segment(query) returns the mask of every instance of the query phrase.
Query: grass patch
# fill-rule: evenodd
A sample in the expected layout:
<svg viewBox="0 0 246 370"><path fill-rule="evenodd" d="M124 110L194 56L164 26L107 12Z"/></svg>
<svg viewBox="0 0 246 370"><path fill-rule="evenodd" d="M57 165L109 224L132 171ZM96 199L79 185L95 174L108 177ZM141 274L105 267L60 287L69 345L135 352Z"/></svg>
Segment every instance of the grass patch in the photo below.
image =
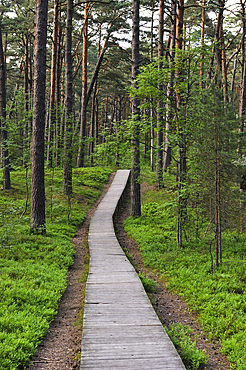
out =
<svg viewBox="0 0 246 370"><path fill-rule="evenodd" d="M139 274L138 274L141 281L143 285L146 292L148 293L152 293L156 291L156 287L159 285L157 283L148 277L144 276L140 271Z"/></svg>
<svg viewBox="0 0 246 370"><path fill-rule="evenodd" d="M83 223L87 211L100 194L111 172L110 168L84 168L74 170L73 196L71 200L71 212L69 203L62 191L62 170L46 170L46 220L47 236L30 234L30 201L23 217L21 217L26 204L25 171L21 169L11 172L12 190L0 190L0 369L13 370L25 366L35 351L43 336L47 332L49 325L57 311L59 301L66 287L68 269L73 263L74 249L71 240L75 233L78 226ZM30 174L28 180L30 190Z"/></svg>
<svg viewBox="0 0 246 370"><path fill-rule="evenodd" d="M187 370L196 370L200 368L208 362L208 356L205 351L200 350L196 348L196 339L195 341L191 339L192 329L188 326L184 326L180 323L176 323L178 324L173 324L166 330L170 338L179 352L182 360Z"/></svg>

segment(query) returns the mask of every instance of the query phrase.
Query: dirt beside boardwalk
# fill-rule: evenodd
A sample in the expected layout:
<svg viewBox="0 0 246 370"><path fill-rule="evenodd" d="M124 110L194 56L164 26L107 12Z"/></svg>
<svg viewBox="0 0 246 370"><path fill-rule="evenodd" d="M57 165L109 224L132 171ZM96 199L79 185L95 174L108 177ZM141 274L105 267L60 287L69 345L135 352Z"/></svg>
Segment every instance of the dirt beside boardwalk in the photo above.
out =
<svg viewBox="0 0 246 370"><path fill-rule="evenodd" d="M59 304L58 312L50 326L49 330L38 347L37 353L31 358L32 365L27 369L32 370L80 370L81 336L81 326L82 296L85 288L85 284L81 278L85 272L88 252L88 247L86 245L90 219L99 203L107 191L112 181L114 175L112 174L99 199L88 212L86 220L82 226L78 231L73 241L75 246L75 254L74 263L69 272L67 288ZM198 337L197 342L198 347L206 350L209 354L209 362L206 368L208 370L226 370L231 369L227 360L219 351L221 346L215 341L209 341L199 326L196 316L191 314L186 304L176 295L169 292L166 288L164 283L160 280L156 274L145 268L136 243L128 237L123 228L122 223L130 214L130 202L125 200L115 218L115 227L118 239L121 245L131 254L136 270L147 276L158 283L158 287L155 293L151 293L150 298L157 313L163 324L167 326L173 323L180 323L191 326L194 332Z"/></svg>

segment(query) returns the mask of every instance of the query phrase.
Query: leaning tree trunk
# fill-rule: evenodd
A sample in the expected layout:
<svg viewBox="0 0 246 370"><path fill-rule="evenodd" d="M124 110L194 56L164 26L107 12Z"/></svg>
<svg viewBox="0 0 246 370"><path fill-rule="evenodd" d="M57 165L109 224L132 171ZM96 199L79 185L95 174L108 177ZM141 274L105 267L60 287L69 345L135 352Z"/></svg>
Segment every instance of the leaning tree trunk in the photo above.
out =
<svg viewBox="0 0 246 370"><path fill-rule="evenodd" d="M66 82L65 99L65 128L64 151L64 155L63 178L63 188L65 193L69 196L72 194L72 134L73 112L73 89L72 66L72 29L73 7L73 0L67 0L67 16L66 31L65 54L65 78Z"/></svg>
<svg viewBox="0 0 246 370"><path fill-rule="evenodd" d="M132 114L134 122L134 125L132 137L132 143L131 152L132 156L131 175L131 210L132 216L140 216L141 214L140 182L140 157L139 138L140 130L139 126L140 114L139 101L135 96L132 100ZM132 22L132 86L136 88L136 78L138 73L139 63L139 14L140 0L133 0L132 7L132 15L133 13Z"/></svg>
<svg viewBox="0 0 246 370"><path fill-rule="evenodd" d="M32 153L32 177L31 192L32 196L31 205L31 228L35 233L40 232L45 235L45 196L44 173L44 141L45 119L45 99L46 77L46 50L47 30L48 0L36 0L36 11L35 22L36 26L35 33L34 68L34 85L33 108L33 130Z"/></svg>
<svg viewBox="0 0 246 370"><path fill-rule="evenodd" d="M8 145L7 141L6 118L6 70L4 54L2 41L1 20L0 21L0 120L1 126L0 124L1 134L1 146L2 144L1 153L2 158L3 176L3 184L2 189L6 190L11 188L10 175L9 166Z"/></svg>

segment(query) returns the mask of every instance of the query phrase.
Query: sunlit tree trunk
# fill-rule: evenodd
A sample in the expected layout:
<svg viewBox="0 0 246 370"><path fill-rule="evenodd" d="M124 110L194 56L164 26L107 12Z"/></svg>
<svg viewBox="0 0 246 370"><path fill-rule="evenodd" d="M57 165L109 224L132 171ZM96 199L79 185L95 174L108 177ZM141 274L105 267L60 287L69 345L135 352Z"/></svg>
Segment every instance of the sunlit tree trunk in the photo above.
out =
<svg viewBox="0 0 246 370"><path fill-rule="evenodd" d="M155 142L154 117L154 109L155 108L151 107L150 116L151 120L150 137L151 137L150 142L150 153L151 167L151 171L154 171L154 146ZM153 39L154 19L154 10L155 2L156 1L152 0L151 19L151 35L150 54L150 61L152 64L153 60ZM151 101L153 105L153 98L151 98Z"/></svg>
<svg viewBox="0 0 246 370"><path fill-rule="evenodd" d="M47 157L47 163L49 167L53 167L54 153L54 139L55 141L54 135L56 123L56 110L55 97L56 79L57 57L57 46L58 24L59 2L59 0L54 0L54 5L53 26L52 47L51 68L50 91L50 109L49 130L48 134Z"/></svg>
<svg viewBox="0 0 246 370"><path fill-rule="evenodd" d="M59 166L61 161L62 142L63 132L63 127L61 117L62 112L61 99L61 77L63 57L62 54L62 48L64 36L63 28L60 24L58 28L57 43L57 56L56 60L57 64L56 69L56 87L55 91L56 97L55 95L56 109L56 134L57 138L56 143L56 166ZM58 19L60 19L61 15L61 8L59 5L58 14Z"/></svg>
<svg viewBox="0 0 246 370"><path fill-rule="evenodd" d="M33 130L32 153L32 179L31 192L32 196L31 205L31 229L35 232L45 233L45 196L44 173L44 140L45 118L45 99L46 77L46 52L47 28L48 0L36 0L36 9L35 22L36 26L35 35L34 66L34 86L33 109Z"/></svg>
<svg viewBox="0 0 246 370"><path fill-rule="evenodd" d="M139 101L135 96L132 100L132 116L134 121L134 125L132 139L131 156L132 154L131 177L131 212L132 216L140 216L141 214L140 182L140 157L139 138L140 130L139 126L140 114ZM137 87L136 82L136 78L138 74L139 64L139 14L140 0L133 0L132 5L132 87Z"/></svg>
<svg viewBox="0 0 246 370"><path fill-rule="evenodd" d="M1 152L3 172L3 184L2 189L6 190L11 188L10 176L9 163L8 146L7 139L8 139L6 127L6 68L3 48L2 37L2 32L1 19L0 21L0 119L1 127L0 125L1 135Z"/></svg>
<svg viewBox="0 0 246 370"><path fill-rule="evenodd" d="M246 66L245 45L246 26L245 13L245 4L246 3L241 0L240 0L242 16L243 28L242 34L241 51L241 69L240 90L240 94L239 111L239 115L241 123L240 122L239 134L240 132L239 146L238 150L240 157L242 154L242 146L241 139L244 131L245 121L246 99Z"/></svg>
<svg viewBox="0 0 246 370"><path fill-rule="evenodd" d="M221 197L220 192L221 186L220 181L221 183L220 164L220 135L219 128L217 122L215 122L214 125L214 133L215 155L215 240L216 262L216 266L220 266L219 265L222 261L221 235Z"/></svg>
<svg viewBox="0 0 246 370"><path fill-rule="evenodd" d="M187 202L185 194L184 196L184 191L186 180L187 169L186 160L186 147L185 120L181 116L183 115L182 110L183 105L182 90L180 86L176 92L177 111L178 125L178 133L179 137L178 142L178 148L179 152L177 164L178 195L178 206L177 229L177 241L178 245L182 247L183 241L183 236L184 224L187 214ZM177 53L176 58L178 58L178 65L176 71L176 77L178 85L182 83L184 70L183 71L182 53L184 40L183 37L183 29L184 7L184 0L178 0L177 19L176 44Z"/></svg>
<svg viewBox="0 0 246 370"><path fill-rule="evenodd" d="M66 31L65 54L65 79L66 83L65 98L65 127L64 150L64 154L63 177L63 188L65 193L69 196L72 194L72 137L73 115L73 89L72 66L72 31L73 9L73 0L67 0L67 12Z"/></svg>
<svg viewBox="0 0 246 370"><path fill-rule="evenodd" d="M175 73L174 72L175 55L176 45L176 30L177 8L177 0L172 0L171 5L171 14L172 18L171 31L167 46L166 58L169 54L170 60L170 79L168 84L167 91L168 103L166 109L167 113L166 114L166 122L164 142L164 170L166 171L169 167L171 163L171 147L168 136L171 129L170 124L173 118L173 110L176 103L175 99L174 82Z"/></svg>
<svg viewBox="0 0 246 370"><path fill-rule="evenodd" d="M88 40L88 21L89 3L85 4L84 14L85 24L84 23L83 44L83 48L82 71L82 91L81 108L81 112L80 116L81 120L80 124L79 141L79 148L77 160L77 167L83 167L84 165L84 157L85 145L84 143L86 131L86 117L87 95L87 62Z"/></svg>
<svg viewBox="0 0 246 370"><path fill-rule="evenodd" d="M206 0L202 0L202 6L201 23L201 47L200 64L200 90L202 90L203 86L204 68L204 42L205 24L205 10Z"/></svg>
<svg viewBox="0 0 246 370"><path fill-rule="evenodd" d="M156 173L156 185L159 189L163 187L163 104L159 98L157 110L157 138ZM158 59L159 57L158 68L160 72L163 67L163 63L164 49L163 43L164 27L164 0L160 0L159 5L159 27L158 50ZM159 82L158 87L159 91L163 91L163 85Z"/></svg>

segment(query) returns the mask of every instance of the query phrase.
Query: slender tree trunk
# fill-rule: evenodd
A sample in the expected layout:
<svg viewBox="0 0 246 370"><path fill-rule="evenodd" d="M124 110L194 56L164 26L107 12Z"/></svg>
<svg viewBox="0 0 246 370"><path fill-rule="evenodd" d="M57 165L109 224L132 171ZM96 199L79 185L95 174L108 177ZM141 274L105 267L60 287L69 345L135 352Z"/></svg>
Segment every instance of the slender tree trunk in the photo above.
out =
<svg viewBox="0 0 246 370"><path fill-rule="evenodd" d="M222 65L222 82L224 98L224 102L227 103L228 103L229 99L228 98L228 88L227 71L227 64L226 60L225 45L224 38L223 27L222 29Z"/></svg>
<svg viewBox="0 0 246 370"><path fill-rule="evenodd" d="M151 120L150 137L151 137L150 142L150 151L151 167L151 171L154 171L154 143L155 139L154 120L154 109L152 105L151 107L150 116ZM154 10L155 2L156 1L152 0L151 19L151 36L150 55L150 61L152 64L153 60L153 39L154 19ZM153 98L151 98L151 102L153 106Z"/></svg>
<svg viewBox="0 0 246 370"><path fill-rule="evenodd" d="M2 145L1 152L3 172L3 184L2 189L6 190L11 188L10 175L9 164L8 145L7 141L8 137L7 138L6 121L6 68L3 48L2 37L2 30L1 19L0 22L0 113L1 145Z"/></svg>
<svg viewBox="0 0 246 370"><path fill-rule="evenodd" d="M157 110L157 138L156 173L156 185L159 189L163 187L163 104L159 98ZM161 73L163 66L164 47L163 45L164 25L164 0L160 0L159 5L159 28L158 51L158 59L159 57L158 68ZM160 83L158 83L158 87L159 91L163 91L163 85Z"/></svg>
<svg viewBox="0 0 246 370"><path fill-rule="evenodd" d="M84 23L83 44L83 48L82 71L82 88L81 111L81 119L79 137L79 148L77 160L77 167L83 167L84 165L84 156L85 146L84 142L86 133L86 119L87 97L87 62L88 40L88 21L89 3L85 4L84 14L85 24Z"/></svg>
<svg viewBox="0 0 246 370"><path fill-rule="evenodd" d="M222 263L222 259L221 238L221 202L220 187L221 189L220 182L220 148L220 137L219 128L215 121L214 127L215 125L215 133L214 137L215 149L215 240L216 262L216 266L218 267L220 262L221 263Z"/></svg>
<svg viewBox="0 0 246 370"><path fill-rule="evenodd" d="M93 166L94 162L93 153L94 155L94 149L95 131L95 121L96 107L97 89L97 80L94 87L93 97L92 98L91 117L91 121L89 137L90 138L88 152L89 157L90 155L91 162L91 166Z"/></svg>
<svg viewBox="0 0 246 370"><path fill-rule="evenodd" d="M239 111L239 115L241 123L240 126L239 130L240 136L239 143L238 152L241 157L242 153L242 147L241 138L243 134L244 130L245 122L246 98L246 66L245 45L246 26L245 13L245 4L246 3L241 0L240 0L242 15L243 29L241 47L241 69L240 90L240 94Z"/></svg>
<svg viewBox="0 0 246 370"><path fill-rule="evenodd" d="M132 156L131 177L131 210L132 216L140 216L141 214L140 182L140 157L139 138L140 130L139 126L140 114L139 101L135 96L132 100L132 114L134 122L134 131L132 137L132 143L131 152ZM133 0L132 5L132 70L132 86L136 88L136 78L138 74L139 64L139 14L140 0Z"/></svg>
<svg viewBox="0 0 246 370"><path fill-rule="evenodd" d="M23 166L26 166L26 164L29 160L30 156L29 157L30 141L29 143L30 135L30 125L28 117L29 107L29 35L28 30L24 36L23 34L23 45L25 50L24 61L24 86L25 100L25 104L26 120L24 120L23 129Z"/></svg>
<svg viewBox="0 0 246 370"><path fill-rule="evenodd" d="M234 61L234 63L232 77L231 81L230 94L230 101L231 101L233 93L234 93L235 81L236 74L237 64L238 55L237 53Z"/></svg>
<svg viewBox="0 0 246 370"><path fill-rule="evenodd" d="M176 36L177 14L177 0L172 0L171 5L171 9L172 23L171 27L170 48L170 53L169 51L170 59L170 70L171 68L170 76L170 80L167 89L168 104L166 108L167 112L164 143L164 169L166 172L171 163L171 158L172 152L171 147L168 136L171 129L171 123L173 119L173 110L176 103L175 99L174 82L175 73L174 72L175 57L176 43Z"/></svg>
<svg viewBox="0 0 246 370"><path fill-rule="evenodd" d="M63 36L63 30L62 26L59 26L58 30L57 43L57 53L56 80L56 90L55 88L56 95L55 99L56 105L56 133L57 137L56 146L56 166L59 166L61 161L62 141L62 122L61 117L62 113L61 98L61 80L62 64L63 58L61 48L62 50ZM60 20L61 14L61 10L59 5L59 12L58 16Z"/></svg>
<svg viewBox="0 0 246 370"><path fill-rule="evenodd" d="M44 173L44 139L45 117L45 99L46 77L46 51L47 29L48 0L36 0L36 11L35 20L36 28L35 32L34 71L34 86L33 109L33 130L32 153L32 179L31 192L32 196L31 205L31 229L35 232L40 232L45 234L45 196Z"/></svg>
<svg viewBox="0 0 246 370"><path fill-rule="evenodd" d="M66 82L65 105L65 128L64 151L64 155L63 178L63 188L65 193L69 196L72 194L72 137L73 115L73 93L72 62L72 31L73 9L73 0L67 0L67 14L66 31L65 54L65 78Z"/></svg>
<svg viewBox="0 0 246 370"><path fill-rule="evenodd" d="M182 116L182 108L184 103L182 97L182 92L180 86L177 92L176 90L177 106L178 126L179 144L178 142L179 149L179 153L177 165L178 194L178 204L177 227L177 243L181 248L183 244L183 236L184 224L187 214L187 205L186 196L183 195L186 179L187 168L186 163L186 145L185 124L184 119L179 120L179 117ZM178 67L176 71L177 77L177 83L181 84L184 77L183 76L182 56L181 52L183 49L183 28L184 6L184 0L178 0L177 24L176 43L176 48L178 52L176 57L179 58L178 63Z"/></svg>
<svg viewBox="0 0 246 370"><path fill-rule="evenodd" d="M200 91L201 91L203 87L204 69L204 43L205 25L205 12L206 0L202 0L202 7L201 24L201 47L200 64Z"/></svg>
<svg viewBox="0 0 246 370"><path fill-rule="evenodd" d="M57 56L57 48L58 22L59 4L59 0L54 0L54 6L53 25L52 48L51 70L50 89L50 109L49 130L48 135L47 158L47 163L49 167L53 167L54 153L54 139L55 141L54 135L56 123L56 109L55 98L56 78Z"/></svg>
<svg viewBox="0 0 246 370"><path fill-rule="evenodd" d="M122 116L122 100L120 94L118 97L118 118L116 122L116 137L117 145L116 160L115 164L118 168L119 164L120 156L120 151L119 153L120 148L119 141L120 141L119 134L119 128L121 124Z"/></svg>
<svg viewBox="0 0 246 370"><path fill-rule="evenodd" d="M25 35L24 41L25 51L25 68L24 81L25 99L25 109L27 113L29 110L29 36L28 31Z"/></svg>

